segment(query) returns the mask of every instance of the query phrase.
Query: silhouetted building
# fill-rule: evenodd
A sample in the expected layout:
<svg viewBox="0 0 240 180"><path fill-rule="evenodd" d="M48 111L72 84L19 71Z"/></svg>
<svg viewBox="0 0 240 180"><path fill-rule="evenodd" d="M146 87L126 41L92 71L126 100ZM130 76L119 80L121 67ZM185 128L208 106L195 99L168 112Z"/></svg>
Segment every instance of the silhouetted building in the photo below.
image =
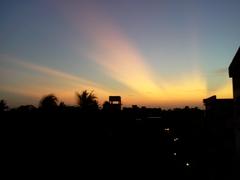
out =
<svg viewBox="0 0 240 180"><path fill-rule="evenodd" d="M240 97L240 46L230 65L228 71L229 69L229 77L232 78L233 90L233 98L236 99Z"/></svg>
<svg viewBox="0 0 240 180"><path fill-rule="evenodd" d="M239 127L240 123L239 113L240 111L239 107L240 93L240 47L239 47L237 52L232 61L229 67L229 75L232 79L233 89L233 99L217 99L216 96L213 96L203 100L203 102L206 108L206 118L210 121L214 122L214 120L221 119L227 122L222 124L222 127L230 127L235 128L236 126ZM220 121L217 121L215 125L219 125ZM207 124L212 124L209 122L207 122Z"/></svg>
<svg viewBox="0 0 240 180"><path fill-rule="evenodd" d="M205 126L208 132L208 138L211 139L214 144L211 148L213 148L216 153L214 154L222 154L221 156L227 159L236 159L240 160L240 101L240 46L237 52L232 61L229 67L229 77L232 78L233 90L233 99L217 99L216 96L213 96L203 100L203 102L206 108L205 115ZM238 167L236 164L233 166Z"/></svg>
<svg viewBox="0 0 240 180"><path fill-rule="evenodd" d="M236 150L238 158L239 161L240 159L240 47L239 47L237 52L232 61L232 62L229 67L229 77L232 78L233 89L234 107L234 126L235 130L236 146Z"/></svg>
<svg viewBox="0 0 240 180"><path fill-rule="evenodd" d="M138 109L140 108L136 105L132 105L132 109Z"/></svg>
<svg viewBox="0 0 240 180"><path fill-rule="evenodd" d="M233 117L234 102L233 99L217 99L217 97L215 95L203 100L206 109L205 112L205 126L207 126L209 128L223 128L228 127L228 128L232 127Z"/></svg>
<svg viewBox="0 0 240 180"><path fill-rule="evenodd" d="M121 109L121 96L109 96L109 100L110 106L111 111L120 111Z"/></svg>

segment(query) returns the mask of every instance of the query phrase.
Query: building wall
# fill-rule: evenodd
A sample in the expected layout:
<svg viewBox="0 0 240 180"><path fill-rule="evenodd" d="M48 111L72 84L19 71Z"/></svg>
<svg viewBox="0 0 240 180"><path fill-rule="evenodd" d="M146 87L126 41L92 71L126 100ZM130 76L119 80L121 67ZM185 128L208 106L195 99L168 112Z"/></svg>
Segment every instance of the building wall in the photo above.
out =
<svg viewBox="0 0 240 180"><path fill-rule="evenodd" d="M233 88L233 96L235 100L237 98L240 97L240 76L238 77L234 77L232 78Z"/></svg>

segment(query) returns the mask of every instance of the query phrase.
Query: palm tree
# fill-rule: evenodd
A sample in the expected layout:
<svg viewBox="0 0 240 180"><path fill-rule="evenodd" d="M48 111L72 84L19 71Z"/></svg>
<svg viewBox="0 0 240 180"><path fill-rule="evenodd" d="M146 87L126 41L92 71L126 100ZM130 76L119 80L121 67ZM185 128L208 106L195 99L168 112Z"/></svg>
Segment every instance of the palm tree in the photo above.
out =
<svg viewBox="0 0 240 180"><path fill-rule="evenodd" d="M49 110L47 111L56 110L58 106L58 98L54 95L52 94L48 94L50 95L45 96L40 100L39 107L40 108L44 110Z"/></svg>
<svg viewBox="0 0 240 180"><path fill-rule="evenodd" d="M0 112L3 112L8 109L8 108L7 104L5 100L0 100Z"/></svg>
<svg viewBox="0 0 240 180"><path fill-rule="evenodd" d="M80 95L78 92L76 93L78 100L78 104L82 110L87 111L94 111L98 110L99 106L98 103L97 98L93 92L93 91L89 93L87 90L84 90Z"/></svg>

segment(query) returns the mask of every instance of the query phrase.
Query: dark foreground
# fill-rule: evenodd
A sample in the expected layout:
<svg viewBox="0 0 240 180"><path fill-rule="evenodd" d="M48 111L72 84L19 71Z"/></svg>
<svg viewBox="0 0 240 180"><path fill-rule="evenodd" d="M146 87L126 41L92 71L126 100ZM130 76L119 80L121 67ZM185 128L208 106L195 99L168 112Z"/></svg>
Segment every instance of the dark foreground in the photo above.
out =
<svg viewBox="0 0 240 180"><path fill-rule="evenodd" d="M204 125L203 113L201 110L192 112L170 112L150 114L141 114L130 112L108 113L101 112L89 113L67 112L49 113L38 112L26 113L7 113L3 114L1 119L2 145L2 156L4 159L3 164L6 169L14 168L14 172L9 173L9 177L14 174L29 176L30 172L34 173L36 177L43 175L46 171L60 175L68 169L73 171L66 176L68 177L74 172L78 174L78 177L88 177L109 178L113 179L118 178L132 178L195 179L230 179L235 177L234 170L232 147L229 146L221 147L221 137L212 137Z"/></svg>

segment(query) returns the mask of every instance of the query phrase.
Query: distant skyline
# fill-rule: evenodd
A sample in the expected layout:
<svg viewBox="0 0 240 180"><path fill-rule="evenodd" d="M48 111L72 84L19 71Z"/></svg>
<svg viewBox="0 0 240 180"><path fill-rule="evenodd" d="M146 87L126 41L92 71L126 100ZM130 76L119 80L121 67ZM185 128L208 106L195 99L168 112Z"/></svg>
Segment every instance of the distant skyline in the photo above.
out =
<svg viewBox="0 0 240 180"><path fill-rule="evenodd" d="M202 99L215 94L220 98L232 98L232 89L231 80L228 76L228 68L240 44L240 21L239 0L155 0L22 0L1 0L0 6L0 99L5 99L11 107L27 104L38 105L40 98L48 94L52 93L67 104L73 105L77 102L76 93L86 89L90 91L93 89L101 105L111 95L118 95L122 97L123 106L129 106L135 104L142 106L169 108L173 107L196 106L203 107Z"/></svg>

